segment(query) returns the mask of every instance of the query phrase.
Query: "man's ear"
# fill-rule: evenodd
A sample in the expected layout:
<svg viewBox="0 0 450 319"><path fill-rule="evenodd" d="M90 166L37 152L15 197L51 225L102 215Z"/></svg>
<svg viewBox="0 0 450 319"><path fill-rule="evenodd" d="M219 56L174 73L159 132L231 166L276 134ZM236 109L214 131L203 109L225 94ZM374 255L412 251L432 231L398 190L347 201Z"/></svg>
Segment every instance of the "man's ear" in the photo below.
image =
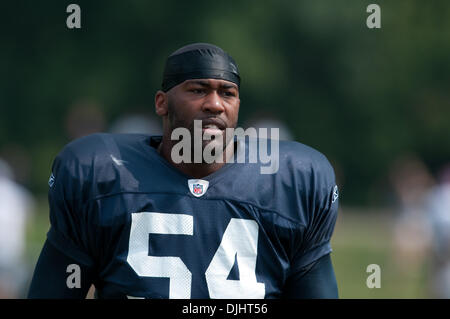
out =
<svg viewBox="0 0 450 319"><path fill-rule="evenodd" d="M155 98L155 108L156 114L162 117L162 116L166 116L168 113L168 97L166 93L160 90L156 93Z"/></svg>

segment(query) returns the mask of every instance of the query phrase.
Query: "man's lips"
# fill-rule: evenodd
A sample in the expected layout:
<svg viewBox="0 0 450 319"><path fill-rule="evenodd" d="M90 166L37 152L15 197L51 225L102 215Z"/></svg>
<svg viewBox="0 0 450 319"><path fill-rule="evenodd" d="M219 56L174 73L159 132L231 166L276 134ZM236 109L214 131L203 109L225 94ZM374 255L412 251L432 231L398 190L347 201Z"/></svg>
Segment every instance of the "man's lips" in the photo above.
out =
<svg viewBox="0 0 450 319"><path fill-rule="evenodd" d="M208 129L209 130L225 130L227 127L226 123L222 120L218 118L208 118L202 120L202 129L204 130Z"/></svg>

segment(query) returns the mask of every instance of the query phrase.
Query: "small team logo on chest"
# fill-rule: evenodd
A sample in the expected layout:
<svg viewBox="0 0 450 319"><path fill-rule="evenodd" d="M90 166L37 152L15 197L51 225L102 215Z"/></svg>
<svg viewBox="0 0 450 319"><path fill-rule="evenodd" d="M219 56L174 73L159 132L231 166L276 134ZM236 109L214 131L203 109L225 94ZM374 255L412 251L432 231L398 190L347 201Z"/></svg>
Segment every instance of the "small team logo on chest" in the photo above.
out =
<svg viewBox="0 0 450 319"><path fill-rule="evenodd" d="M206 192L208 188L209 184L209 182L205 180L197 179L192 179L188 180L188 186L191 193L193 195L197 197L199 197L203 196Z"/></svg>

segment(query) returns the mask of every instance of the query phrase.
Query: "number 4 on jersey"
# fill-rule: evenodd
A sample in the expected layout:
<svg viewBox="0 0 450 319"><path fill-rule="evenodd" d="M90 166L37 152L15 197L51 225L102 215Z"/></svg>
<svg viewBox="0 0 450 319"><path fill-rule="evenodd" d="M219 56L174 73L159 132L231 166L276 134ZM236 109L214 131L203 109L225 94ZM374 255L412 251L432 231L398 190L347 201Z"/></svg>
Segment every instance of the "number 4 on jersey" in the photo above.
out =
<svg viewBox="0 0 450 319"><path fill-rule="evenodd" d="M212 260L205 274L209 292L211 298L229 299L236 298L242 299L247 298L264 298L265 292L265 288L264 283L257 282L255 273L257 254L258 224L253 220L240 219L232 218L224 233L221 243ZM240 274L240 280L231 280L227 279L235 261L236 255Z"/></svg>

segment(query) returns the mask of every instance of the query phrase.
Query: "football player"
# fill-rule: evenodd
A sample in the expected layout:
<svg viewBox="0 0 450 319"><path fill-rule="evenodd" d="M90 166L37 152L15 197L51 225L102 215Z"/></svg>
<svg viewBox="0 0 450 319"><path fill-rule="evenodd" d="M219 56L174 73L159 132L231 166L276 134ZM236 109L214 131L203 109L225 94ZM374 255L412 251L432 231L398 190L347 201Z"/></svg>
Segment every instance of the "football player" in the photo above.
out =
<svg viewBox="0 0 450 319"><path fill-rule="evenodd" d="M279 144L279 170L271 174L261 174L261 163L250 163L248 145L234 138L226 138L225 129L236 128L240 103L240 75L234 59L219 47L210 44L196 43L181 48L170 55L166 62L161 89L155 95L155 108L163 123L163 136L151 136L128 134L95 134L70 142L54 160L49 186L50 230L36 266L28 298L84 298L91 285L96 285L96 298L338 298L338 289L330 256L331 250L330 241L337 217L338 203L334 172L326 157L314 149L300 143L284 141ZM176 128L185 128L194 133L195 120L202 120L202 133L220 137L201 143L202 150L211 143L223 143L223 161L178 162L171 153L177 141L171 137ZM247 160L243 163L233 160L239 150L243 150Z"/></svg>

